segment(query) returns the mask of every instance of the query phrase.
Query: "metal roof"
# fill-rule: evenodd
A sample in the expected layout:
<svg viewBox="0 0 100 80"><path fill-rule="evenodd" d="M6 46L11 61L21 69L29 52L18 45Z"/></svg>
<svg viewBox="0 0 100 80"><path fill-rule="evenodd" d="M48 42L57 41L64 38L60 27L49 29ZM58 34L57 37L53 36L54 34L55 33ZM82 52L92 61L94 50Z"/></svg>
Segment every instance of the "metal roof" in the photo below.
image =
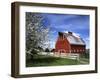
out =
<svg viewBox="0 0 100 80"><path fill-rule="evenodd" d="M79 37L81 36L77 36L73 35L74 34L70 32L68 33L63 33L65 37L66 37L70 44L79 45L85 45L85 43L82 38Z"/></svg>

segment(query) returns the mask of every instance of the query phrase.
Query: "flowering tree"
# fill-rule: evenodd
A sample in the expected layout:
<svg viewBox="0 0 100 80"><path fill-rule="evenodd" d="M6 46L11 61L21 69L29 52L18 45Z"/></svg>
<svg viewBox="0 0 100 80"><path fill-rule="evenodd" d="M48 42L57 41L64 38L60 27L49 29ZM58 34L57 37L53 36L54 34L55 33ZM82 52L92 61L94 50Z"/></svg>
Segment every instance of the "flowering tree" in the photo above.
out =
<svg viewBox="0 0 100 80"><path fill-rule="evenodd" d="M45 47L45 43L48 39L49 28L46 27L43 23L44 18L39 14L34 13L30 12L26 12L26 48L27 54L29 52L30 54L30 51L34 50L38 50L38 52L41 47L42 49L44 45ZM34 52L35 54L35 51Z"/></svg>

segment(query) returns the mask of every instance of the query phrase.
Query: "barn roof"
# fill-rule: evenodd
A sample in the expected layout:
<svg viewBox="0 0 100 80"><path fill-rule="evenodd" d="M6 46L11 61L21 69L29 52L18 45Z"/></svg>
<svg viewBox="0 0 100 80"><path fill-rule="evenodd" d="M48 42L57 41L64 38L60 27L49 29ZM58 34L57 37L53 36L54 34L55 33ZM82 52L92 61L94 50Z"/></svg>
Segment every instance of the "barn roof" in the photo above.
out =
<svg viewBox="0 0 100 80"><path fill-rule="evenodd" d="M70 44L79 45L85 45L85 43L81 37L79 36L72 35L74 34L71 32L65 33L59 32L62 33L64 36L64 38L65 36Z"/></svg>

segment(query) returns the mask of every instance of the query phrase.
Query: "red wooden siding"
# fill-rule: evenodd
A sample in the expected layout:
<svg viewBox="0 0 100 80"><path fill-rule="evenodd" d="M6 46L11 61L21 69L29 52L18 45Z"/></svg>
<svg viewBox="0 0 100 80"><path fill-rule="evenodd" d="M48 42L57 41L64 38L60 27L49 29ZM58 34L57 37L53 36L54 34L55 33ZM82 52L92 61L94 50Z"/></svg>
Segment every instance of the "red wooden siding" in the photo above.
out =
<svg viewBox="0 0 100 80"><path fill-rule="evenodd" d="M85 45L71 45L71 53L84 53L85 51Z"/></svg>
<svg viewBox="0 0 100 80"><path fill-rule="evenodd" d="M55 48L56 52L58 52L69 53L70 52L70 48L71 48L69 43L68 40L62 37L58 37L58 39L56 43Z"/></svg>

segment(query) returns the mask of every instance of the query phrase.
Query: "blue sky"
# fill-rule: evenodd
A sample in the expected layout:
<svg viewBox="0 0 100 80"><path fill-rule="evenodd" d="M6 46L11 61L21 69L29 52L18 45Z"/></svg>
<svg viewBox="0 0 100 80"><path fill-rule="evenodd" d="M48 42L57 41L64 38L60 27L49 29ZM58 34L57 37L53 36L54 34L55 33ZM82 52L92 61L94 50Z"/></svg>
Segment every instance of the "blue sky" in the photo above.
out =
<svg viewBox="0 0 100 80"><path fill-rule="evenodd" d="M50 47L53 48L55 47L55 43L57 39L58 35L58 32L65 32L69 31L73 32L78 35L82 38L84 39L82 40L84 40L86 44L86 48L89 48L89 25L90 27L89 22L89 15L82 15L68 14L57 14L43 13L39 13L39 15L41 15L44 19L43 24L50 29L50 43L51 43Z"/></svg>

